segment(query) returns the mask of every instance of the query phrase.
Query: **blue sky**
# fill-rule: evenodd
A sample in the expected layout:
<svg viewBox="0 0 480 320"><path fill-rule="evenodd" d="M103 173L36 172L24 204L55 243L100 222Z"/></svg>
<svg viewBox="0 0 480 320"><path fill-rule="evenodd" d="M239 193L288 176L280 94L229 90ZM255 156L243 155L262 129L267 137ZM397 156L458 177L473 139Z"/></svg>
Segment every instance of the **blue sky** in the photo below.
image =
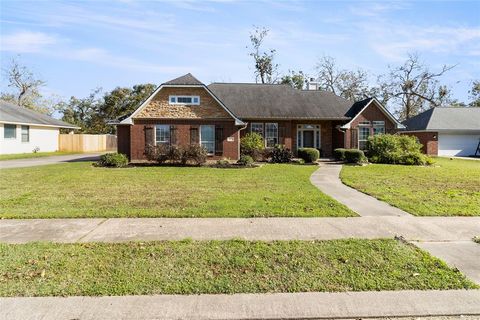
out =
<svg viewBox="0 0 480 320"><path fill-rule="evenodd" d="M192 73L205 83L216 81L253 82L253 64L246 48L248 37L253 25L266 27L271 30L265 46L277 49L277 61L284 72L290 69L301 70L313 75L316 62L323 55L334 56L341 67L348 68L359 67L373 74L385 72L388 65L397 65L406 59L407 52L418 52L434 70L445 64L459 64L442 79L452 89L456 98L466 101L471 81L480 78L480 1L367 2L279 1L236 1L220 0L208 2L190 1L76 1L1 1L1 63L3 68L13 56L20 55L22 62L48 82L44 92L68 98L72 95L84 97L94 88L101 87L106 91L117 87L150 82L158 84L188 72Z"/></svg>

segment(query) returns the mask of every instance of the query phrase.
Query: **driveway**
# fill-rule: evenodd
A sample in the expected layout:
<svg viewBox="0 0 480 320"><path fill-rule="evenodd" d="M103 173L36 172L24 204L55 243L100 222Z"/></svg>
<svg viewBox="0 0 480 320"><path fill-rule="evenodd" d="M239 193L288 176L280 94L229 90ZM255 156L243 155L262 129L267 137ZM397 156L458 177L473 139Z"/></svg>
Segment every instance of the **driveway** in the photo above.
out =
<svg viewBox="0 0 480 320"><path fill-rule="evenodd" d="M0 169L18 168L45 165L55 164L68 162L91 161L96 161L100 158L98 157L104 153L97 153L77 154L57 156L45 157L24 159L8 160L4 161L0 161Z"/></svg>

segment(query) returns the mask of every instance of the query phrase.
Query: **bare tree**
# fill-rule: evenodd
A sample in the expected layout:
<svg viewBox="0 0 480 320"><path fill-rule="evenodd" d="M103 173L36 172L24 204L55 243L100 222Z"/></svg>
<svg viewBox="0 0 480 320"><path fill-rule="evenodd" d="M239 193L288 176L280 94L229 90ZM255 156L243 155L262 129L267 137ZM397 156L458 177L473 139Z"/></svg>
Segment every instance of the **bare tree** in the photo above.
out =
<svg viewBox="0 0 480 320"><path fill-rule="evenodd" d="M278 71L278 64L274 64L274 59L276 51L275 49L270 49L266 51L262 51L262 46L265 38L268 34L269 30L265 28L255 27L254 31L250 33L250 46L251 52L249 55L253 57L255 62L255 73L256 83L260 79L261 83L274 83L277 81Z"/></svg>
<svg viewBox="0 0 480 320"><path fill-rule="evenodd" d="M320 88L333 93L344 98L356 101L364 99L373 95L373 90L368 83L368 73L360 69L352 70L339 69L334 58L329 56L323 56L318 62L315 68L317 73L317 80L320 84Z"/></svg>
<svg viewBox="0 0 480 320"><path fill-rule="evenodd" d="M400 119L407 119L428 108L441 106L448 102L450 94L448 89L445 85L440 85L439 78L454 67L445 65L437 72L431 72L426 64L422 63L417 54L409 54L408 58L403 65L395 68L391 68L387 74L379 77L379 90L384 103L393 103L399 105L397 112Z"/></svg>
<svg viewBox="0 0 480 320"><path fill-rule="evenodd" d="M32 102L41 97L39 90L41 87L45 85L45 81L36 78L32 72L25 66L21 64L16 58L12 59L9 68L4 69L5 77L8 83L8 87L12 88L15 92L11 93L15 98L15 102L19 105L27 107L32 107ZM5 94L6 96L9 94Z"/></svg>

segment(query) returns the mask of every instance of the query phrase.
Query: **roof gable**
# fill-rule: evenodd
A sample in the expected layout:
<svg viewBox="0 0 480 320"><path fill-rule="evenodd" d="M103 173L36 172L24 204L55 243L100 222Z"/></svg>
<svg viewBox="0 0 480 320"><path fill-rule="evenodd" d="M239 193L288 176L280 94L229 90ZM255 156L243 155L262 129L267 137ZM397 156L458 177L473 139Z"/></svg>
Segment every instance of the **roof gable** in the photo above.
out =
<svg viewBox="0 0 480 320"><path fill-rule="evenodd" d="M24 124L42 126L55 127L62 128L79 129L79 127L51 117L47 115L7 102L3 100L0 100L0 122L5 123L20 124Z"/></svg>
<svg viewBox="0 0 480 320"><path fill-rule="evenodd" d="M203 85L203 83L196 78L190 73L184 75L166 82L165 81L164 85Z"/></svg>
<svg viewBox="0 0 480 320"><path fill-rule="evenodd" d="M395 124L397 129L405 129L405 126L396 119L376 98L368 98L361 101L355 102L347 113L351 118L349 122L342 126L343 129L348 129L351 125L354 120L366 109L373 104L381 111Z"/></svg>
<svg viewBox="0 0 480 320"><path fill-rule="evenodd" d="M188 74L166 82L159 86L133 113L119 122L118 124L124 124L129 125L133 124L133 119L143 111L149 104L158 94L163 88L176 87L183 87L202 88L206 90L207 94L213 98L228 114L230 116L235 120L235 125L244 125L244 122L237 117L221 100L217 98L211 90L192 75L189 72Z"/></svg>
<svg viewBox="0 0 480 320"><path fill-rule="evenodd" d="M480 108L470 107L437 107L425 111L405 121L404 122L408 130L455 130L463 130L480 131Z"/></svg>

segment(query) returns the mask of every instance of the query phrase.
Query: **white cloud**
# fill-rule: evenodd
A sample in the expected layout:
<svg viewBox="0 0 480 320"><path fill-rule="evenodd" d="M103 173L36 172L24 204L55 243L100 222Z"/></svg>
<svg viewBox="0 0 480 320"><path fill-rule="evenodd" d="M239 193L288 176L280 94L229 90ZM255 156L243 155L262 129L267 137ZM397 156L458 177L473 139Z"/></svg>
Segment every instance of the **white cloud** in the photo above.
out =
<svg viewBox="0 0 480 320"><path fill-rule="evenodd" d="M399 61L403 60L408 52L419 52L445 54L449 55L474 56L478 55L480 50L480 27L454 27L432 26L425 27L417 25L411 25L388 22L379 22L378 20L373 23L362 24L365 31L368 36L367 38L373 50L389 61Z"/></svg>
<svg viewBox="0 0 480 320"><path fill-rule="evenodd" d="M0 42L0 46L2 51L9 51L19 53L38 52L45 48L58 42L58 38L55 36L40 32L26 31L19 31L6 35L2 35Z"/></svg>
<svg viewBox="0 0 480 320"><path fill-rule="evenodd" d="M166 66L154 63L151 63L119 55L115 55L104 49L92 47L66 51L61 53L62 56L70 59L94 63L96 64L114 67L124 69L130 69L135 71L144 72L174 73L190 72L195 68L191 67L181 67L172 65Z"/></svg>

